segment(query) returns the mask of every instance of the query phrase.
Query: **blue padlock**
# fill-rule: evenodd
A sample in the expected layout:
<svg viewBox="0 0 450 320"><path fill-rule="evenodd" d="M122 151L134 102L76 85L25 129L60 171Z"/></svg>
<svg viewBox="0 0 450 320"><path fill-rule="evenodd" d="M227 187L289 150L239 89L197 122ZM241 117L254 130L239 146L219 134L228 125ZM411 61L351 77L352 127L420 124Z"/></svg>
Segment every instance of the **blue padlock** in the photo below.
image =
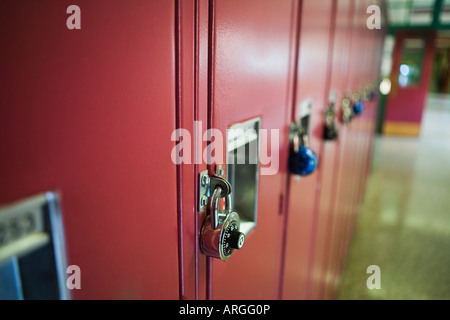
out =
<svg viewBox="0 0 450 320"><path fill-rule="evenodd" d="M298 176L305 176L309 175L314 172L318 164L318 156L309 146L308 128L308 124L305 124L304 118L296 123L291 125L291 131L292 143L288 161L288 167L291 173Z"/></svg>
<svg viewBox="0 0 450 320"><path fill-rule="evenodd" d="M314 172L318 164L318 156L310 147L300 146L297 151L292 150L289 157L289 168L292 174L303 176L306 176Z"/></svg>
<svg viewBox="0 0 450 320"><path fill-rule="evenodd" d="M361 100L359 100L353 103L353 111L355 115L360 115L364 110L364 102Z"/></svg>

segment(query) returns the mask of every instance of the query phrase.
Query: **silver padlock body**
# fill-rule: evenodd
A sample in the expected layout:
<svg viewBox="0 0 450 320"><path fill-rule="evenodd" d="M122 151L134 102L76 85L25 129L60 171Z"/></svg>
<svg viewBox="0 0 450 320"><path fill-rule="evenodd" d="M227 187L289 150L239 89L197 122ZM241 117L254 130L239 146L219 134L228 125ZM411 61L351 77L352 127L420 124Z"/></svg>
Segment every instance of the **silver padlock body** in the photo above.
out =
<svg viewBox="0 0 450 320"><path fill-rule="evenodd" d="M230 231L236 230L239 231L240 223L239 215L235 212L231 212L227 214L220 212L219 217L219 225L216 229L212 228L208 218L206 218L201 231L200 238L201 236L200 242L201 250L205 255L226 261L233 253L234 249L229 246L228 239Z"/></svg>

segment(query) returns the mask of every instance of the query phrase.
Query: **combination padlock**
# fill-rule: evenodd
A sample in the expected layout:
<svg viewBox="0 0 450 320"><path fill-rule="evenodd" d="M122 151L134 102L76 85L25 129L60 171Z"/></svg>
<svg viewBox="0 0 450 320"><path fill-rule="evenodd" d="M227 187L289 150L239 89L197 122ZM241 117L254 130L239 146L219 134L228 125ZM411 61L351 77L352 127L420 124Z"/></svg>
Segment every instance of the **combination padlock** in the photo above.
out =
<svg viewBox="0 0 450 320"><path fill-rule="evenodd" d="M288 165L290 172L296 175L301 176L305 176L309 175L314 172L318 164L318 157L316 153L309 147L309 141L308 136L300 124L299 122L297 125L291 127L291 129L294 128L292 139L292 146L291 151L289 157Z"/></svg>
<svg viewBox="0 0 450 320"><path fill-rule="evenodd" d="M341 121L343 124L347 124L351 122L354 116L351 100L347 97L346 97L342 100L341 105Z"/></svg>
<svg viewBox="0 0 450 320"><path fill-rule="evenodd" d="M200 238L200 248L205 255L225 261L230 258L235 249L240 249L243 247L245 236L240 230L240 219L238 213L234 212L232 208L231 197L231 188L228 193L220 184L217 184L212 192L208 205L208 214L201 229ZM219 203L221 198L225 197L225 211L219 210ZM229 183L224 178L215 177L215 179L221 179Z"/></svg>
<svg viewBox="0 0 450 320"><path fill-rule="evenodd" d="M338 136L338 131L336 127L335 120L335 118L334 103L330 103L330 107L325 110L324 120L324 124L323 139L328 141L335 140Z"/></svg>
<svg viewBox="0 0 450 320"><path fill-rule="evenodd" d="M364 109L364 102L361 100L357 100L353 105L353 110L355 115L359 115L363 113Z"/></svg>
<svg viewBox="0 0 450 320"><path fill-rule="evenodd" d="M377 92L374 86L372 85L368 85L363 92L363 99L366 101L374 101L377 97Z"/></svg>
<svg viewBox="0 0 450 320"><path fill-rule="evenodd" d="M359 115L363 113L364 109L364 97L359 93L354 93L352 97L353 101L352 105L353 111L353 112L355 115Z"/></svg>

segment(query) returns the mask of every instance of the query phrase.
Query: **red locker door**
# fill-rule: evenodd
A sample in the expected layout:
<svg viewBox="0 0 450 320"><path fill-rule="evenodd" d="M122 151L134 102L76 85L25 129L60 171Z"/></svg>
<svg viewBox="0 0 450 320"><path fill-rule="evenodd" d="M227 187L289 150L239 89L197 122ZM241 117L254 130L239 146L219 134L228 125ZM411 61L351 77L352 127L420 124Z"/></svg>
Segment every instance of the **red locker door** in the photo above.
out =
<svg viewBox="0 0 450 320"><path fill-rule="evenodd" d="M279 146L273 145L270 152L275 153L280 151L277 173L272 175L262 174L263 165L260 170L257 198L257 225L246 237L244 248L236 252L226 263L214 258L210 266L212 272L207 279L210 297L217 299L277 299L278 291L281 230L283 215L280 215L280 203L283 198L286 175L286 163L289 141L288 137L291 101L290 96L291 77L293 68L292 59L295 26L293 20L297 1L285 0L281 1L263 0L242 1L236 0L216 0L210 2L211 35L210 40L214 40L210 66L211 70L210 81L212 81L209 115L211 119L210 127L218 129L225 134L227 128L235 124L259 117L262 129L268 129L269 143L277 142L271 139L270 130L279 130ZM223 149L226 155L226 142Z"/></svg>
<svg viewBox="0 0 450 320"><path fill-rule="evenodd" d="M352 122L345 126L344 133L343 144L341 150L341 164L340 175L338 201L336 204L342 223L341 235L338 239L339 247L338 258L340 262L337 264L342 265L346 256L349 241L351 232L351 222L355 208L356 183L358 175L358 167L360 160L360 156L358 132L359 117L355 117ZM346 95L350 98L354 93L358 91L360 84L361 67L360 63L361 55L360 51L362 47L361 28L364 28L360 23L361 19L360 14L364 5L358 1L354 1L351 19L350 35L351 39L349 46L350 50L349 57L347 85Z"/></svg>
<svg viewBox="0 0 450 320"><path fill-rule="evenodd" d="M362 156L359 180L359 192L357 200L358 208L362 205L364 198L366 182L371 154L372 138L374 134L372 125L376 114L376 101L367 100L365 103L365 110L361 118L360 134L362 138ZM362 28L363 36L365 54L362 57L362 64L367 66L363 71L362 89L368 92L374 89L375 82L378 82L377 77L379 71L380 65L378 62L377 55L380 50L380 47L376 47L376 41L382 33L377 29ZM379 2L375 1L366 1L365 9L371 5L379 5Z"/></svg>
<svg viewBox="0 0 450 320"><path fill-rule="evenodd" d="M316 240L314 250L313 271L311 281L311 299L318 299L331 298L327 293L331 284L329 267L330 261L330 254L337 239L333 237L333 229L336 229L339 222L339 217L334 209L335 203L339 200L337 197L338 190L337 185L340 163L340 149L345 138L345 128L341 123L337 115L336 120L337 128L339 132L339 137L333 141L328 141L322 144L320 173L319 171L321 189L318 201ZM351 0L334 1L336 7L332 24L333 34L331 38L333 42L330 54L332 54L332 63L330 67L330 73L328 86L330 91L335 97L335 110L338 112L345 94L347 86L346 78L347 78L350 48L349 43L350 38L348 32L352 2Z"/></svg>
<svg viewBox="0 0 450 320"><path fill-rule="evenodd" d="M176 188L176 171L170 157L173 143L169 140L175 127L174 13L174 1L76 1L81 10L81 30L69 30L66 25L68 1L3 1L0 10L2 49L0 55L0 67L2 92L0 100L0 203L4 204L38 192L55 189L61 192L69 263L81 267L81 289L73 292L74 298L89 299L178 299Z"/></svg>
<svg viewBox="0 0 450 320"><path fill-rule="evenodd" d="M289 193L288 216L286 220L286 251L284 259L283 299L302 299L309 298L310 281L313 270L312 260L314 255L314 245L316 237L318 197L320 193L320 182L319 173L324 165L328 166L327 160L323 161L322 146L323 115L324 109L328 102L329 93L326 87L331 61L328 51L330 46L330 30L332 14L332 1L327 0L302 1L300 21L299 48L297 77L296 96L292 121L299 114L302 103L309 99L313 101L309 132L310 147L319 155L319 167L317 171L309 176L298 179L291 175L289 183L290 187Z"/></svg>
<svg viewBox="0 0 450 320"><path fill-rule="evenodd" d="M351 183L351 195L349 201L350 206L347 212L348 216L344 246L345 250L348 249L351 238L364 191L365 173L365 168L368 143L364 128L367 122L368 110L369 105L366 104L364 112L355 118L349 126L349 145L353 149L348 151L351 156L349 172ZM355 4L353 40L352 45L352 51L357 52L352 69L349 88L350 87L352 93L361 93L367 85L368 80L367 73L370 63L367 59L370 55L369 48L369 30L366 25L367 18L366 11L370 1L356 1Z"/></svg>
<svg viewBox="0 0 450 320"><path fill-rule="evenodd" d="M360 193L360 180L361 170L364 154L364 139L362 129L364 113L356 116L348 126L348 148L346 152L349 157L347 162L349 166L347 171L349 179L349 188L350 192L347 204L346 217L347 217L345 238L343 246L346 254L350 242L356 215L358 208L358 201ZM349 86L349 91L352 95L359 94L364 85L365 66L364 68L366 49L366 41L365 32L366 28L365 19L365 13L366 7L364 1L355 1L354 13L353 18L354 23L353 28L353 34L350 59L351 58Z"/></svg>
<svg viewBox="0 0 450 320"><path fill-rule="evenodd" d="M338 145L338 151L336 167L336 175L334 201L332 204L333 227L331 231L331 240L327 276L325 282L330 285L324 289L326 289L325 297L332 297L337 287L337 280L341 271L341 265L344 260L343 239L345 234L346 210L349 199L350 182L349 171L353 170L349 165L352 155L348 153L349 148L353 147L349 143L349 126L340 122L340 127ZM337 22L336 34L340 33L343 38L343 58L341 68L340 84L341 88L341 98L338 102L340 118L342 115L342 99L348 96L350 91L349 84L351 73L355 71L352 67L352 47L354 35L354 12L355 0L350 0L348 4L347 15L338 15ZM339 77L339 74L333 73L333 80L335 76ZM345 3L343 1L339 1L339 6ZM340 16L345 20L339 20ZM336 40L340 37L337 35Z"/></svg>

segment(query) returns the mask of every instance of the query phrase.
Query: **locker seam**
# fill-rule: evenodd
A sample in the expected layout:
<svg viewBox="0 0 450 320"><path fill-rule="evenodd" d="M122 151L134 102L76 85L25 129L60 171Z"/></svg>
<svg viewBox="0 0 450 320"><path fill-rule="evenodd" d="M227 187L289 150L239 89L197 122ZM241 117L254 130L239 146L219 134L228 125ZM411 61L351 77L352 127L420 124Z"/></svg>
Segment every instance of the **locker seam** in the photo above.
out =
<svg viewBox="0 0 450 320"><path fill-rule="evenodd" d="M213 127L214 96L214 71L215 49L215 0L209 0L208 3L208 59L207 86L208 84L207 93L207 129L212 129ZM211 257L206 257L206 299L211 301L212 297L212 267L213 261ZM214 169L212 164L208 164L208 172L212 173ZM208 137L208 141L211 141L211 137ZM210 159L208 159L208 163L211 163Z"/></svg>
<svg viewBox="0 0 450 320"><path fill-rule="evenodd" d="M280 271L279 282L278 295L278 299L281 300L283 296L286 261L287 234L288 230L289 206L291 178L291 174L287 172L286 177L285 188L286 196L284 197L285 205L285 215L283 223L283 228L281 246ZM293 86L292 98L291 113L291 121L295 121L295 109L297 101L297 96L296 89L298 81L298 77L299 57L300 52L299 45L300 47L301 24L301 19L303 3L303 0L298 0L297 15L296 13L297 18L295 30L294 67L294 73L292 86Z"/></svg>
<svg viewBox="0 0 450 320"><path fill-rule="evenodd" d="M194 121L199 121L199 110L198 112L199 104L199 33L199 0L195 0L194 3ZM194 209L194 243L195 241L194 250L194 270L195 296L195 300L199 300L199 267L198 263L199 257L199 238L198 213L196 207ZM195 196L194 199L198 199L198 164L194 164L194 192ZM201 146L197 146L197 148L201 148ZM193 152L197 152L196 148Z"/></svg>
<svg viewBox="0 0 450 320"><path fill-rule="evenodd" d="M176 129L182 129L182 111L181 88L182 90L181 77L181 7L180 0L175 0L175 33L174 37L175 43L175 118L175 125ZM178 262L179 284L179 299L183 299L185 291L184 284L184 264L183 243L184 245L183 236L183 222L182 179L182 172L183 174L182 164L176 164L177 201L177 222L178 244Z"/></svg>
<svg viewBox="0 0 450 320"><path fill-rule="evenodd" d="M307 300L311 299L312 273L314 268L315 254L315 249L317 240L318 222L319 209L322 198L322 190L323 168L321 165L323 161L319 163L317 178L318 183L315 192L315 197L313 211L313 221L310 246L310 256L308 266L308 278L305 295ZM332 0L331 11L331 16L329 30L327 65L325 80L324 97L324 106L327 106L329 98L329 92L331 88L331 79L333 63L334 49L334 45L336 26L337 4L337 0ZM325 157L325 145L322 138L320 141L320 154ZM321 293L320 288L321 284L319 281L319 298ZM327 235L324 236L328 239ZM323 137L323 134L319 135Z"/></svg>

